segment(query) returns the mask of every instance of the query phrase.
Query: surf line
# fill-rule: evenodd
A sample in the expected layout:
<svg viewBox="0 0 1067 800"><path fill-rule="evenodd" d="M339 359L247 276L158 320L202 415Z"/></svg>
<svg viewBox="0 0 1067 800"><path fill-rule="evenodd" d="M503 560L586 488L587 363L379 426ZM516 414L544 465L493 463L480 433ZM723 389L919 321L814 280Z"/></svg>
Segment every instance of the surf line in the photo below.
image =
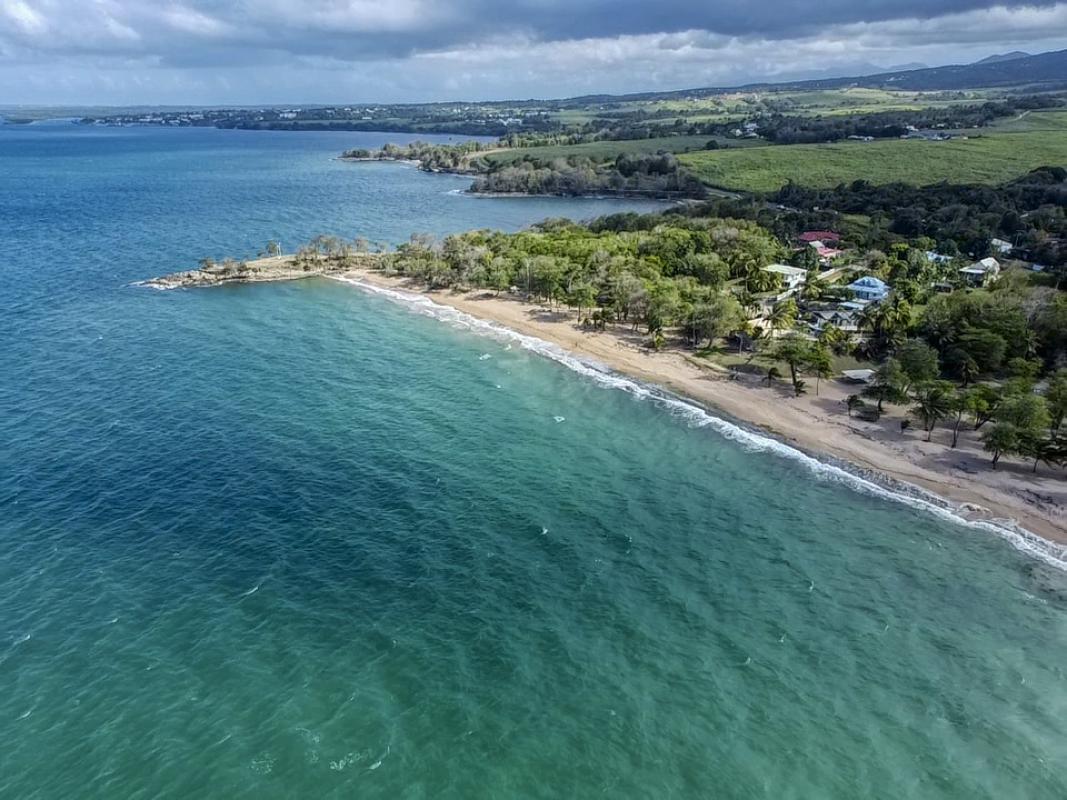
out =
<svg viewBox="0 0 1067 800"><path fill-rule="evenodd" d="M899 482L892 488L860 475L843 466L823 461L764 432L720 417L693 401L675 394L655 384L628 377L594 360L580 357L548 341L516 331L493 321L484 320L435 301L421 294L376 285L367 281L343 275L330 278L393 301L409 310L475 333L518 344L527 350L556 362L604 387L623 391L641 400L646 400L697 427L708 427L749 451L766 452L796 462L807 468L816 478L841 483L856 491L923 510L949 522L994 534L1006 540L1020 551L1058 569L1067 571L1067 548L1045 539L1012 522L967 519L959 514L947 500L910 484Z"/></svg>

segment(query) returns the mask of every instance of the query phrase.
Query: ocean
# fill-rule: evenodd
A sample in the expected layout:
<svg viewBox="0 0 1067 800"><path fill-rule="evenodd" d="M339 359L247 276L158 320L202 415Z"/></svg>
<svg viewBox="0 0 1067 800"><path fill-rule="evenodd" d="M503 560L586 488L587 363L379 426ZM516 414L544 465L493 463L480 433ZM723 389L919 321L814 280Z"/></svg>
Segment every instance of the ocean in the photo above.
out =
<svg viewBox="0 0 1067 800"><path fill-rule="evenodd" d="M433 305L326 279L159 293L130 284L213 257L254 255L271 238L291 249L319 232L398 243L413 233L521 227L548 216L585 217L648 204L594 200L470 198L457 193L468 181L392 164L345 164L332 158L343 149L415 138L398 135L105 128L54 125L0 126L0 782L0 798L1041 798L1067 797L1067 576L1007 536L949 518L658 392Z"/></svg>

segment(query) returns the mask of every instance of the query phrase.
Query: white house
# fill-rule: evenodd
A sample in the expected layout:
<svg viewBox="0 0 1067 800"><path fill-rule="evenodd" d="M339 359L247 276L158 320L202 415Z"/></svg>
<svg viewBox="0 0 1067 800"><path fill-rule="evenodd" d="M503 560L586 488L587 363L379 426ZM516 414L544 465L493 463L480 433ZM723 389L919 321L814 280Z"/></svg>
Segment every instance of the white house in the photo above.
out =
<svg viewBox="0 0 1067 800"><path fill-rule="evenodd" d="M988 257L981 260L961 269L960 273L963 279L971 286L984 286L996 280L999 275L1000 269L1000 263L994 258Z"/></svg>
<svg viewBox="0 0 1067 800"><path fill-rule="evenodd" d="M952 261L952 257L933 251L926 251L925 255L928 262L942 264L948 263Z"/></svg>
<svg viewBox="0 0 1067 800"><path fill-rule="evenodd" d="M1002 254L1008 254L1013 248L1012 243L998 238L993 238L990 243L992 249Z"/></svg>
<svg viewBox="0 0 1067 800"><path fill-rule="evenodd" d="M803 268L789 265L777 264L772 264L762 269L768 272L781 276L783 287L789 291L793 291L800 287L806 280L807 271Z"/></svg>

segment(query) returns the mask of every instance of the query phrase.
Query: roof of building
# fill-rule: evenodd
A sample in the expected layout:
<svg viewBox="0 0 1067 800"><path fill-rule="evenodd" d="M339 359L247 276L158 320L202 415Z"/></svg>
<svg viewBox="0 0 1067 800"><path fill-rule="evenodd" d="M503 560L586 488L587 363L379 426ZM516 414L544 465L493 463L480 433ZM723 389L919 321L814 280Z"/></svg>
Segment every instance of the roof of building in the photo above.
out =
<svg viewBox="0 0 1067 800"><path fill-rule="evenodd" d="M867 383L873 378L875 371L871 369L858 369L856 370L846 370L842 371L842 375L849 381Z"/></svg>
<svg viewBox="0 0 1067 800"><path fill-rule="evenodd" d="M805 268L781 264L772 264L764 267L764 270L791 277L796 277L802 275L806 275L807 271Z"/></svg>
<svg viewBox="0 0 1067 800"><path fill-rule="evenodd" d="M840 241L841 237L840 235L831 231L820 230L806 231L798 236L799 241L809 243L817 241L824 241L835 242Z"/></svg>
<svg viewBox="0 0 1067 800"><path fill-rule="evenodd" d="M878 278L873 276L864 276L849 284L849 288L873 289L882 290L888 290L888 286L885 282Z"/></svg>
<svg viewBox="0 0 1067 800"><path fill-rule="evenodd" d="M971 274L983 274L991 270L999 271L1000 265L996 259L991 257L987 257L968 266L961 269L960 272Z"/></svg>
<svg viewBox="0 0 1067 800"><path fill-rule="evenodd" d="M952 260L952 257L933 251L926 251L925 255L928 261L939 263L946 263Z"/></svg>

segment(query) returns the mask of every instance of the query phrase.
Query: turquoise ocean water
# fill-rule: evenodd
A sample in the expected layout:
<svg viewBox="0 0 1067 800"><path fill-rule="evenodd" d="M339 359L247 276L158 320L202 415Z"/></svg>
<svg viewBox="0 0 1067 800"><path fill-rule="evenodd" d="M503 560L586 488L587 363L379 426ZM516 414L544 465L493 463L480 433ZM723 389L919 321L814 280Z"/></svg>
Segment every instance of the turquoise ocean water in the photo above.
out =
<svg viewBox="0 0 1067 800"><path fill-rule="evenodd" d="M337 163L336 151L400 136L0 126L0 798L586 798L1067 798L1067 580L1061 571L991 531L957 524L668 399L573 362L535 342L490 332L450 313L329 280L157 293L129 283L190 265L203 255L251 255L271 237L291 247L321 231L398 242L412 232L522 226L548 215L588 216L619 208L612 202L476 199L450 193L466 182L394 165Z"/></svg>

